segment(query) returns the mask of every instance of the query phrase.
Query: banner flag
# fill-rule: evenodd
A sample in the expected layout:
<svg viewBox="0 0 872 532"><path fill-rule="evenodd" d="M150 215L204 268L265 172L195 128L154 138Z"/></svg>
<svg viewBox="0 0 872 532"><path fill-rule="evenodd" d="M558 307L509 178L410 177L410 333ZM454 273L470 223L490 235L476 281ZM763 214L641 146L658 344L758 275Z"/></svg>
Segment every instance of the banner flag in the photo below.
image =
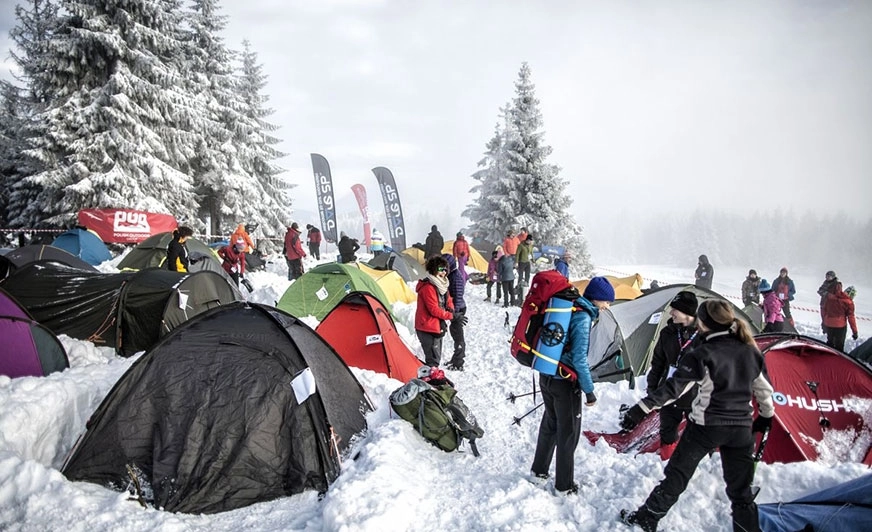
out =
<svg viewBox="0 0 872 532"><path fill-rule="evenodd" d="M391 246L394 250L399 251L406 249L406 243L404 222L402 210L394 177L389 169L382 167L377 167L372 169L379 184L385 208L385 213L389 226L389 231Z"/></svg>
<svg viewBox="0 0 872 532"><path fill-rule="evenodd" d="M176 218L171 215L126 209L83 209L78 212L77 219L79 225L95 232L104 243L138 243L155 234L166 232L171 232L176 229L178 224Z"/></svg>
<svg viewBox="0 0 872 532"><path fill-rule="evenodd" d="M364 186L360 184L355 184L351 187L356 199L363 218L364 228L364 238L367 248L370 244L371 240L371 225L369 215L366 190Z"/></svg>
<svg viewBox="0 0 872 532"><path fill-rule="evenodd" d="M333 191L332 178L328 162L321 154L311 153L311 157L315 181L317 200L321 223L321 231L324 238L328 243L334 243L338 242L337 233L336 210Z"/></svg>

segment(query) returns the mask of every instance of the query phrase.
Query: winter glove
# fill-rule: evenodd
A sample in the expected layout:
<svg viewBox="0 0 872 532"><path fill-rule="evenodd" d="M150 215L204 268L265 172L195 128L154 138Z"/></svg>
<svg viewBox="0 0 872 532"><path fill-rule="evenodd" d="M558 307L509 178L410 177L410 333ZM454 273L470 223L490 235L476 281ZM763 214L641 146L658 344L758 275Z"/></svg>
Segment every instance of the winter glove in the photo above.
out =
<svg viewBox="0 0 872 532"><path fill-rule="evenodd" d="M762 433L770 429L772 424L772 419L770 416L769 418L758 415L753 421L752 426L752 432L758 432Z"/></svg>
<svg viewBox="0 0 872 532"><path fill-rule="evenodd" d="M859 334L856 333L852 334L852 339L856 341L857 339L858 341L858 335Z"/></svg>
<svg viewBox="0 0 872 532"><path fill-rule="evenodd" d="M631 431L644 419L646 415L641 407L637 404L627 410L620 422L621 428L626 431Z"/></svg>
<svg viewBox="0 0 872 532"><path fill-rule="evenodd" d="M591 393L585 393L585 405L588 406L594 406L597 401L597 398L594 392L589 392Z"/></svg>
<svg viewBox="0 0 872 532"><path fill-rule="evenodd" d="M468 319L464 312L460 312L462 313L455 313L452 319L452 321L456 321L460 323L460 325L465 327L468 323Z"/></svg>

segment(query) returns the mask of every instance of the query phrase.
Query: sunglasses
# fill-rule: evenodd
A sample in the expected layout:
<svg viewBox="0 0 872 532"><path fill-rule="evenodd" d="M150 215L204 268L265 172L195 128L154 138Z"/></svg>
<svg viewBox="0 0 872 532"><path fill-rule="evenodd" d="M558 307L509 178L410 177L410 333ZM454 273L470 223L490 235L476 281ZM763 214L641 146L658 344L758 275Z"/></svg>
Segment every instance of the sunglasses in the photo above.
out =
<svg viewBox="0 0 872 532"><path fill-rule="evenodd" d="M443 267L438 267L437 270L437 272L446 272L447 270L447 268Z"/></svg>

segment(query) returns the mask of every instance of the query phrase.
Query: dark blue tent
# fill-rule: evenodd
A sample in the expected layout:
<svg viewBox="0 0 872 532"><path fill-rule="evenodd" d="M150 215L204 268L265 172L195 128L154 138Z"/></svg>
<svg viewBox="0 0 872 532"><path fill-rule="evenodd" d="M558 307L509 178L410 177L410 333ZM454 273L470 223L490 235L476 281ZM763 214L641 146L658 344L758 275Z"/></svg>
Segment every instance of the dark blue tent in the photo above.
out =
<svg viewBox="0 0 872 532"><path fill-rule="evenodd" d="M60 235L52 242L52 246L65 250L91 265L98 265L113 258L111 254L99 236L92 232L80 227L76 227L65 232Z"/></svg>
<svg viewBox="0 0 872 532"><path fill-rule="evenodd" d="M771 532L811 530L815 532L835 532L869 530L872 523L872 473L835 486L788 503L780 503L760 504L759 509L760 528L764 532Z"/></svg>

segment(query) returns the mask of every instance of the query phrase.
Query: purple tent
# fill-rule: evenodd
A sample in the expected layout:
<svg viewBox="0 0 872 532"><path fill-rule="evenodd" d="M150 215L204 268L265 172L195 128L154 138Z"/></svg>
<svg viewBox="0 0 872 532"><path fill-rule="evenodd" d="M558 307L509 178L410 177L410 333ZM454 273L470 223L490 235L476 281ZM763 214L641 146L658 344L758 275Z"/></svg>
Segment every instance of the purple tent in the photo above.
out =
<svg viewBox="0 0 872 532"><path fill-rule="evenodd" d="M3 339L3 348L0 352L0 374L13 378L25 376L43 376L55 371L61 371L69 366L67 355L62 345L53 333L33 320L25 310L7 293L0 288L0 335Z"/></svg>

